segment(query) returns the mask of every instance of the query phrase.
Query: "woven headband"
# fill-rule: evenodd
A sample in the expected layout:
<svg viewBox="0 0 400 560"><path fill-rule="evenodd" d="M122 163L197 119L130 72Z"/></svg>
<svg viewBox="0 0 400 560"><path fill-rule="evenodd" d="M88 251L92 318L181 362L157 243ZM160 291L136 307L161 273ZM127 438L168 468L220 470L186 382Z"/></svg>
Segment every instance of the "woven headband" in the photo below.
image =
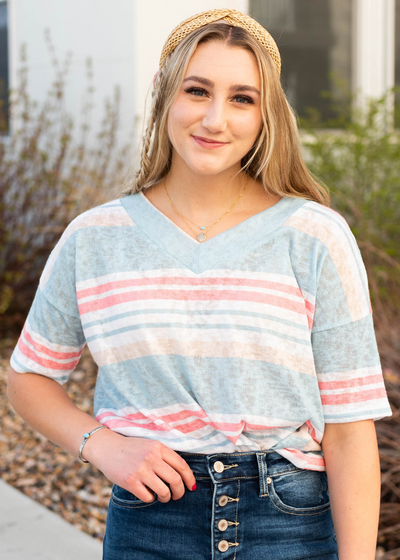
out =
<svg viewBox="0 0 400 560"><path fill-rule="evenodd" d="M270 54L277 69L279 76L281 69L281 60L278 48L272 36L256 21L250 17L236 10L226 9L215 9L195 15L183 21L170 33L164 46L161 54L159 66L160 70L163 66L168 56L185 37L195 30L206 25L221 20L223 20L233 27L240 27L248 31Z"/></svg>

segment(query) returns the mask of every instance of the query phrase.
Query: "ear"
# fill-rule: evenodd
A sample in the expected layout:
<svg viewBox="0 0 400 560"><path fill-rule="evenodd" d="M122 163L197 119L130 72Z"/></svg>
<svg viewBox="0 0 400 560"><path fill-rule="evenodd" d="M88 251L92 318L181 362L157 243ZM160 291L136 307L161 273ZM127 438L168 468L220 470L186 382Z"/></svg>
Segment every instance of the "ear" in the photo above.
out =
<svg viewBox="0 0 400 560"><path fill-rule="evenodd" d="M161 71L157 71L154 76L153 79L153 87L154 89L156 85L156 81L160 72Z"/></svg>

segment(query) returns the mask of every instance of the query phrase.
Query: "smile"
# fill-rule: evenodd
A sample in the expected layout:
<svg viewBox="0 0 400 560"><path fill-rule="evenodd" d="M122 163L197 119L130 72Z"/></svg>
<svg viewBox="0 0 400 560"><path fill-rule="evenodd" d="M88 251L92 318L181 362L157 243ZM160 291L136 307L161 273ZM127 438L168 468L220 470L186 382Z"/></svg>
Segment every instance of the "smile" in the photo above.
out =
<svg viewBox="0 0 400 560"><path fill-rule="evenodd" d="M205 138L193 135L192 138L202 147L208 149L215 149L221 147L222 147L228 144L228 142L219 142L215 141Z"/></svg>

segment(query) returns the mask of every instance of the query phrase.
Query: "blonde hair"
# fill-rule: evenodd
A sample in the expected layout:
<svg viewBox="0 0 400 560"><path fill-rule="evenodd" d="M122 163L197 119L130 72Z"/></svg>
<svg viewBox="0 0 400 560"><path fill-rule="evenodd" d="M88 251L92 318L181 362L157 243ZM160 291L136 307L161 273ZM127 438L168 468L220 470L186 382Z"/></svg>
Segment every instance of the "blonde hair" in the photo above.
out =
<svg viewBox="0 0 400 560"><path fill-rule="evenodd" d="M148 188L157 183L168 173L171 165L173 148L168 136L168 114L178 95L190 60L199 44L215 40L222 41L229 46L245 48L254 54L258 65L261 78L261 110L263 125L255 144L242 160L242 171L261 182L267 192L284 197L300 197L329 205L329 195L327 189L315 180L307 169L301 153L301 143L294 113L287 100L282 88L276 67L268 51L251 35L245 29L218 22L206 25L192 32L182 40L168 57L156 79L153 95L151 111L147 127L143 137L140 166L132 183L125 188L124 195L132 194Z"/></svg>

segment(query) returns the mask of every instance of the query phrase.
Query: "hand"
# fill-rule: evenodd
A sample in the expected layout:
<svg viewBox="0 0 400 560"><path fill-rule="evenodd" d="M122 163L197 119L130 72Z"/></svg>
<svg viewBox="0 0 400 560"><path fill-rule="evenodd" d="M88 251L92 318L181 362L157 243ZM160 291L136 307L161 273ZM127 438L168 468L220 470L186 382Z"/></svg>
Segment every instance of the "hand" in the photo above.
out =
<svg viewBox="0 0 400 560"><path fill-rule="evenodd" d="M108 430L102 430L96 434L97 438L89 438L85 446L84 457L101 470L109 480L127 490L143 501L149 503L154 500L153 492L157 494L160 502L166 503L171 499L176 500L180 499L185 491L184 483L191 491L196 483L194 475L186 461L177 453L160 442L144 438L125 437ZM169 484L170 488L165 484Z"/></svg>

